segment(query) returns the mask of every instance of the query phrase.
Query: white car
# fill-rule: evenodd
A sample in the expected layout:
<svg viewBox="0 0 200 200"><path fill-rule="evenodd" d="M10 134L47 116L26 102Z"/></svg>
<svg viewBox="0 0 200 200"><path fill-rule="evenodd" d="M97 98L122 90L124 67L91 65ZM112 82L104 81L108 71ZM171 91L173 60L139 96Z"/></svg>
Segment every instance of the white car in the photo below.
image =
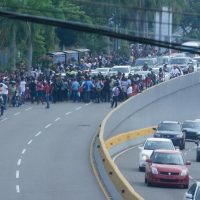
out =
<svg viewBox="0 0 200 200"><path fill-rule="evenodd" d="M158 149L171 150L175 150L175 148L171 140L172 139L160 138L147 138L144 144L144 146L140 147L139 146L140 151L139 156L139 171L144 171L146 164L146 159L149 159L153 151Z"/></svg>
<svg viewBox="0 0 200 200"><path fill-rule="evenodd" d="M157 62L157 58L147 57L143 58L138 58L136 59L134 64L133 67L139 68L141 71L145 63L147 64L149 68L152 68L156 66Z"/></svg>
<svg viewBox="0 0 200 200"><path fill-rule="evenodd" d="M95 70L91 71L90 75L91 73L91 76L96 76L100 74L103 76L108 76L109 74L110 68L96 68Z"/></svg>
<svg viewBox="0 0 200 200"><path fill-rule="evenodd" d="M186 193L185 192L184 200L200 200L200 183L198 180L196 183L192 184Z"/></svg>
<svg viewBox="0 0 200 200"><path fill-rule="evenodd" d="M126 79L127 78L131 72L131 66L129 65L119 65L117 66L118 65L114 66L110 69L109 74L110 76L117 75L119 74L117 73L125 74Z"/></svg>

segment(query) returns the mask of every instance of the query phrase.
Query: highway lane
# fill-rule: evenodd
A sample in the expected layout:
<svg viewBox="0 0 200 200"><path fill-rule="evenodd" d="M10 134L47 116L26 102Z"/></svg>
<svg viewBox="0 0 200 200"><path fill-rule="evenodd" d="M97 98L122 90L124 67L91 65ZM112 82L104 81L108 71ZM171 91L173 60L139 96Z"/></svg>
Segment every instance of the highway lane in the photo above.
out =
<svg viewBox="0 0 200 200"><path fill-rule="evenodd" d="M107 131L106 129L104 138L107 139L118 134L126 132L151 126L154 126L163 120L175 120L182 121L186 119L191 119L200 118L199 102L200 96L200 84L196 84L192 86L175 92L174 92L169 95L164 96L151 101L151 95L144 95L150 91L144 91L144 94L141 94L141 97L146 97L145 101L141 98L131 99L131 101L127 103L128 106L124 105L125 108L120 108L118 113L114 115L113 119L108 120ZM174 189L162 188L159 190L155 187L149 188L145 186L144 181L144 174L138 172L138 156L139 152L134 148L130 153L129 151L118 158L116 161L119 168L136 191L137 191L148 200L149 199L177 200L182 199L185 191L184 189ZM192 173L193 178L198 179L199 169L199 163L194 162L190 168ZM139 107L141 102L145 102L143 106L137 109L134 104L134 100ZM176 84L179 85L183 83L177 79ZM156 91L161 92L163 91L154 89L153 92L156 96ZM191 152L188 152L188 156L191 155L194 150L191 150ZM120 117L120 111L124 117ZM165 85L163 85L163 90L165 90ZM191 160L195 158L194 154L194 158L191 157ZM191 78L191 82L193 81ZM123 114L126 112L127 114Z"/></svg>
<svg viewBox="0 0 200 200"><path fill-rule="evenodd" d="M167 200L182 200L186 189L163 187L148 187L144 182L144 172L139 172L138 167L139 154L139 150L137 146L124 153L115 158L115 162L120 170L129 182L134 188L135 190L143 196L145 200L154 200L158 199ZM190 184L191 184L196 180L200 180L200 175L199 171L200 167L200 163L195 162L196 154L196 146L195 144L191 142L187 142L186 144L186 148L184 151L184 156L186 160L190 160L192 164L189 168L190 170L190 177L191 175Z"/></svg>
<svg viewBox="0 0 200 200"><path fill-rule="evenodd" d="M68 199L72 200L83 199L97 199L102 200L104 197L97 184L89 163L89 147L93 136L102 120L110 110L110 105L106 103L99 104L69 103L52 104L50 109L45 109L43 105L26 105L19 108L11 108L0 121L0 177L0 199L11 200L36 200L53 200L57 199L61 200Z"/></svg>

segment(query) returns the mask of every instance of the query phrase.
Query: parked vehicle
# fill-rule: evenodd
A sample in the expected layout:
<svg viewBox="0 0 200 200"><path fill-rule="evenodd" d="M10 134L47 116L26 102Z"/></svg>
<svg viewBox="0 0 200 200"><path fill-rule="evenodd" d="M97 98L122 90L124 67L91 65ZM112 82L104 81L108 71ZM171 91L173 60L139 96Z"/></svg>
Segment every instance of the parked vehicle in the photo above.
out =
<svg viewBox="0 0 200 200"><path fill-rule="evenodd" d="M193 183L185 194L184 199L185 200L200 200L200 182L198 181L194 183Z"/></svg>
<svg viewBox="0 0 200 200"><path fill-rule="evenodd" d="M185 134L182 130L182 124L176 121L161 121L163 122L159 123L157 129L155 127L156 132L154 133L154 137L159 138L167 138L171 139L175 147L176 146L180 146L178 147L182 150L185 149Z"/></svg>
<svg viewBox="0 0 200 200"><path fill-rule="evenodd" d="M185 134L185 138L188 139L196 140L200 139L200 120L185 120L182 125L182 130L183 130Z"/></svg>
<svg viewBox="0 0 200 200"><path fill-rule="evenodd" d="M149 159L153 151L157 149L176 150L171 140L170 139L160 138L147 138L143 146L139 147L140 151L139 158L139 171L143 171L145 169L146 163L146 159Z"/></svg>
<svg viewBox="0 0 200 200"><path fill-rule="evenodd" d="M146 160L147 164L145 170L145 182L148 186L153 185L165 185L176 186L180 186L184 188L188 188L189 184L189 172L188 167L191 163L189 161L185 162L181 151L173 150L155 150L152 154L150 158Z"/></svg>

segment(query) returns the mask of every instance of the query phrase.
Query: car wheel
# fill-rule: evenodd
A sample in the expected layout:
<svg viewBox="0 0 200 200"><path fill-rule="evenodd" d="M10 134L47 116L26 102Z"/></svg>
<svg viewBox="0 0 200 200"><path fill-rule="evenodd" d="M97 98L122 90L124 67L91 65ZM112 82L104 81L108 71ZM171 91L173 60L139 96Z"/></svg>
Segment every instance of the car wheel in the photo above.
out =
<svg viewBox="0 0 200 200"><path fill-rule="evenodd" d="M144 171L143 167L138 166L140 167L138 168L140 172Z"/></svg>
<svg viewBox="0 0 200 200"><path fill-rule="evenodd" d="M147 186L150 186L148 187L152 186L152 183L146 179L146 182Z"/></svg>
<svg viewBox="0 0 200 200"><path fill-rule="evenodd" d="M180 150L184 150L185 148L185 142L180 146Z"/></svg>
<svg viewBox="0 0 200 200"><path fill-rule="evenodd" d="M189 185L187 184L188 185L183 185L184 190L185 189L188 189Z"/></svg>
<svg viewBox="0 0 200 200"><path fill-rule="evenodd" d="M196 159L197 162L200 162L200 156L197 156Z"/></svg>

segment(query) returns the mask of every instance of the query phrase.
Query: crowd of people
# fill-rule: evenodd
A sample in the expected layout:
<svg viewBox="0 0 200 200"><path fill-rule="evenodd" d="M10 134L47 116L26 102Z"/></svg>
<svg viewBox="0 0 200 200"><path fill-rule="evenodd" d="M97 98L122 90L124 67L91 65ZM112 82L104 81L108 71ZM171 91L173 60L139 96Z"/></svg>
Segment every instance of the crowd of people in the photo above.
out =
<svg viewBox="0 0 200 200"><path fill-rule="evenodd" d="M118 101L123 101L132 96L157 83L156 75L153 71L144 79L141 75L131 74L127 77L123 74L119 73L118 75L108 76L104 76L101 74L92 77L90 74L90 70L98 67L110 67L114 65L122 65L131 63L130 58L123 57L115 53L109 54L101 54L100 56L94 57L89 56L81 59L79 66L67 65L62 65L62 63L57 64L54 71L47 68L43 70L35 69L29 74L24 68L20 68L12 73L5 72L0 74L0 97L1 117L8 107L18 107L27 102L42 104L46 103L46 108L50 108L50 103L55 103L64 101L83 102L87 103L90 102L98 103L105 102L110 102L112 107L116 107ZM162 74L161 70L160 74Z"/></svg>
<svg viewBox="0 0 200 200"><path fill-rule="evenodd" d="M25 75L25 73L4 74L0 76L0 81L1 111L1 115L3 115L3 111L10 107L18 107L27 102L39 104L45 104L47 109L50 107L50 103L55 103L64 101L81 102L87 103L92 102L96 103L107 102L111 102L111 107L116 106L118 101L123 101L131 96L141 92L144 88L148 86L140 76L131 74L127 77L125 77L125 74L120 74L110 77L99 74L97 76L91 77L89 72L83 71L77 71L77 73L75 74L66 73L65 75L53 73L49 75L42 73L38 73L34 75Z"/></svg>

